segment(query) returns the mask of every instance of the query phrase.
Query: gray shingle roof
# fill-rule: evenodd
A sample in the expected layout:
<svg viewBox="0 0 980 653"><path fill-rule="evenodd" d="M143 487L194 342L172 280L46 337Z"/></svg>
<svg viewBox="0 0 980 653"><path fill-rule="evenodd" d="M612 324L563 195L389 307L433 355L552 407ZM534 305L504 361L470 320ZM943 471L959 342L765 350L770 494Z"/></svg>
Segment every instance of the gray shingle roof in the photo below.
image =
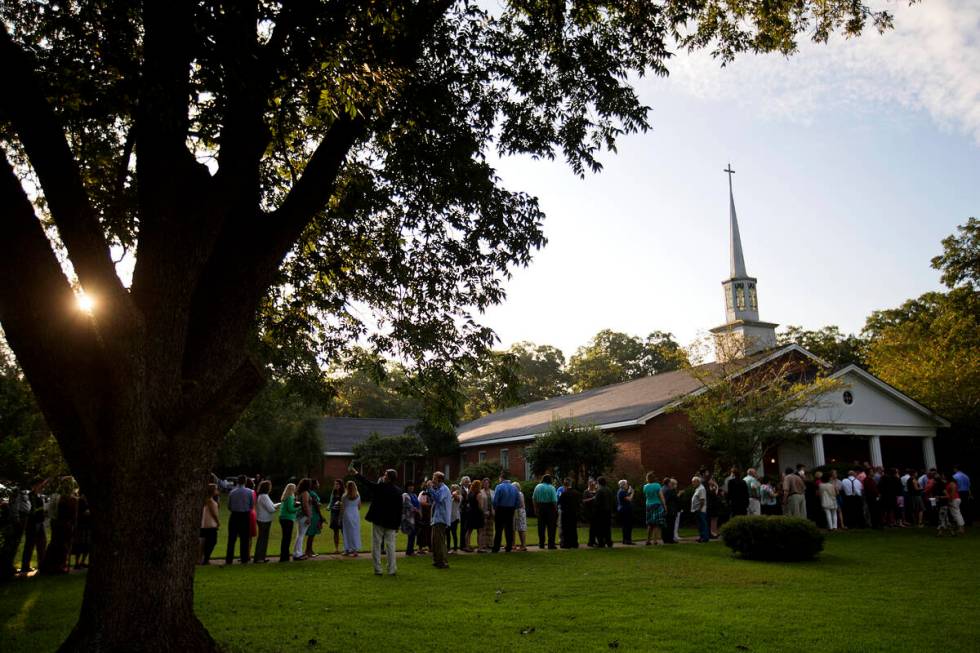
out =
<svg viewBox="0 0 980 653"><path fill-rule="evenodd" d="M366 440L371 434L376 433L383 437L403 435L406 429L417 422L413 419L385 419L334 417L323 417L316 427L322 443L323 452L352 452L354 446Z"/></svg>
<svg viewBox="0 0 980 653"><path fill-rule="evenodd" d="M458 439L463 447L500 439L536 435L546 432L554 420L560 419L599 426L633 421L667 406L678 399L699 389L704 383L697 377L705 378L721 367L716 362L696 366L697 376L689 369L672 371L570 395L535 402L493 413L462 425L458 428ZM740 365L748 366L776 352L783 353L785 347L756 354L740 361Z"/></svg>

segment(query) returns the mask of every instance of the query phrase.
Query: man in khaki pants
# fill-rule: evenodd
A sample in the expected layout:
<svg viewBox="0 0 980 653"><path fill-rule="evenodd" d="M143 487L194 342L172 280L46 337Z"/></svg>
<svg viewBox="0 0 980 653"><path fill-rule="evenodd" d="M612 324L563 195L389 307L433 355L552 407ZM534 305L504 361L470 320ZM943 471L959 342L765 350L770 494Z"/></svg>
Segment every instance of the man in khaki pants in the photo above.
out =
<svg viewBox="0 0 980 653"><path fill-rule="evenodd" d="M450 490L445 483L444 474L438 471L433 474L433 483L432 498L433 504L431 517L433 564L436 568L444 569L448 568L447 530L451 521L452 498Z"/></svg>
<svg viewBox="0 0 980 653"><path fill-rule="evenodd" d="M805 483L801 476L794 472L792 468L786 468L786 471L783 482L783 511L785 516L806 518L805 499L804 495L805 489Z"/></svg>

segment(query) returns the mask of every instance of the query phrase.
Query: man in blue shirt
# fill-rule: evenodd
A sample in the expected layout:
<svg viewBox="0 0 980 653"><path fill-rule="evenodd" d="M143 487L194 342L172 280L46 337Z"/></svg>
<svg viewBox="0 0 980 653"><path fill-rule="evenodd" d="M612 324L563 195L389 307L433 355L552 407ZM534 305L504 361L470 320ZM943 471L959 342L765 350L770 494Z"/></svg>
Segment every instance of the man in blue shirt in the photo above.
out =
<svg viewBox="0 0 980 653"><path fill-rule="evenodd" d="M972 525L973 519L973 512L971 486L971 481L968 475L961 470L956 464L952 467L954 472L953 477L957 485L957 489L961 502L961 511L966 525Z"/></svg>
<svg viewBox="0 0 980 653"><path fill-rule="evenodd" d="M229 522L229 531L226 555L226 564L233 564L235 542L240 539L240 559L242 564L249 563L250 537L250 513L254 506L254 498L253 491L246 487L246 477L242 474L238 479L237 487L229 493L228 504L230 513Z"/></svg>
<svg viewBox="0 0 980 653"><path fill-rule="evenodd" d="M431 491L432 509L431 517L433 565L438 568L445 569L449 567L448 563L447 530L451 522L452 500L451 492L445 483L444 474L438 471L433 474L433 487Z"/></svg>
<svg viewBox="0 0 980 653"><path fill-rule="evenodd" d="M520 500L519 489L510 483L506 477L506 472L502 471L493 494L494 517L495 525L494 542L492 548L493 553L499 553L502 535L506 534L506 552L511 552L514 538L514 514Z"/></svg>

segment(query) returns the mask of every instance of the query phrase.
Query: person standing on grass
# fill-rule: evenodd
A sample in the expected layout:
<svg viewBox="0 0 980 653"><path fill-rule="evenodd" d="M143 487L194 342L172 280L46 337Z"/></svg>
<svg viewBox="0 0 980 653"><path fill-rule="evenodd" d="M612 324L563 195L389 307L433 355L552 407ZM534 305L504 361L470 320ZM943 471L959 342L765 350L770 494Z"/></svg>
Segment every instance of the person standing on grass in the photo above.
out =
<svg viewBox="0 0 980 653"><path fill-rule="evenodd" d="M597 484L595 478L589 478L586 489L581 496L581 515L589 525L587 547L596 547L596 534L594 524L594 509L595 497L597 490ZM563 507L560 499L565 487L560 487L558 491L558 508L560 536L560 541L563 541L564 525L566 520L562 518L562 511Z"/></svg>
<svg viewBox="0 0 980 653"><path fill-rule="evenodd" d="M281 541L279 562L290 562L290 549L293 541L292 538L293 529L297 518L297 507L295 495L297 487L294 483L288 483L284 489L279 506L279 521L281 528Z"/></svg>
<svg viewBox="0 0 980 653"><path fill-rule="evenodd" d="M493 490L491 484L490 479L485 477L482 481L482 491L484 498L482 505L484 512L484 527L482 532L483 540L482 547L486 553L490 551L494 540L494 517Z"/></svg>
<svg viewBox="0 0 980 653"><path fill-rule="evenodd" d="M361 499L355 482L351 480L346 483L345 493L342 499L342 525L344 549L343 556L358 557L361 546L359 509L361 504Z"/></svg>
<svg viewBox="0 0 980 653"><path fill-rule="evenodd" d="M691 482L694 489L691 500L691 512L695 514L697 519L699 534L697 541L699 543L706 543L710 541L710 537L709 520L707 510L707 492L699 476L693 476Z"/></svg>
<svg viewBox="0 0 980 653"><path fill-rule="evenodd" d="M341 479L335 479L329 499L329 513L330 517L329 526L333 535L333 540L335 547L335 554L340 554L340 537L342 529L342 502L345 491L344 484Z"/></svg>
<svg viewBox="0 0 980 653"><path fill-rule="evenodd" d="M663 498L664 513L664 517L661 523L661 541L665 544L671 544L676 543L674 535L674 518L676 506L674 504L678 503L676 496L676 492L671 486L671 479L668 477L664 477L661 482L661 486Z"/></svg>
<svg viewBox="0 0 980 653"><path fill-rule="evenodd" d="M857 477L856 470L849 470L847 478L842 481L843 503L845 521L845 525L851 528L864 528L863 507L863 484Z"/></svg>
<svg viewBox="0 0 980 653"><path fill-rule="evenodd" d="M86 497L83 493L78 496L78 514L75 531L72 543L72 552L75 557L74 569L88 568L88 558L91 547L92 529L92 524L91 509Z"/></svg>
<svg viewBox="0 0 980 653"><path fill-rule="evenodd" d="M819 484L820 503L825 515L827 528L830 530L837 530L838 526L837 517L838 506L837 497L837 489L834 483L830 481L826 481Z"/></svg>
<svg viewBox="0 0 980 653"><path fill-rule="evenodd" d="M233 563L236 542L240 542L240 560L242 564L249 563L250 537L250 517L255 503L253 491L246 487L246 479L245 475L239 475L237 485L229 494L228 502L229 512L229 533L227 545L225 562L228 566Z"/></svg>
<svg viewBox="0 0 980 653"><path fill-rule="evenodd" d="M514 515L519 503L520 491L511 484L506 478L506 473L502 471L499 477L499 481L493 492L492 501L494 511L495 531L492 552L496 553L500 551L502 537L505 540L505 552L511 552L513 548L514 534Z"/></svg>
<svg viewBox="0 0 980 653"><path fill-rule="evenodd" d="M31 562L35 549L37 554L37 562L39 566L46 553L47 539L45 527L45 505L41 494L48 480L39 478L34 480L24 502L27 508L26 514L21 508L21 518L25 526L25 540L22 555L21 573L28 573L32 570Z"/></svg>
<svg viewBox="0 0 980 653"><path fill-rule="evenodd" d="M965 534L965 521L961 512L962 499L959 494L957 481L951 476L944 486L944 494L948 508L949 516L955 525L958 533Z"/></svg>
<svg viewBox="0 0 980 653"><path fill-rule="evenodd" d="M615 504L615 498L607 483L607 479L601 475L597 480L597 489L595 498L593 518L596 526L596 547L613 547L612 532L612 514Z"/></svg>
<svg viewBox="0 0 980 653"><path fill-rule="evenodd" d="M383 481L376 483L367 479L360 474L356 474L357 481L371 487L373 499L366 515L366 520L372 523L372 557L375 575L382 575L381 552L384 547L387 557L387 573L393 577L397 572L396 555L396 537L402 518L402 490L396 485L397 473L394 469L389 469L384 473Z"/></svg>
<svg viewBox="0 0 980 653"><path fill-rule="evenodd" d="M624 545L633 545L632 537L633 521L633 505L634 491L625 478L618 482L617 502L616 503L618 515L622 530L622 541Z"/></svg>
<svg viewBox="0 0 980 653"><path fill-rule="evenodd" d="M537 530L538 528L539 549L546 547L546 533L547 535L547 548L556 550L555 537L557 513L557 495L553 485L551 475L545 474L535 488L532 495L532 502L538 521Z"/></svg>
<svg viewBox="0 0 980 653"><path fill-rule="evenodd" d="M526 540L527 528L528 530L525 498L519 482L515 480L511 483L518 491L519 502L514 517L514 527L520 542L519 551L527 551Z"/></svg>
<svg viewBox="0 0 980 653"><path fill-rule="evenodd" d="M783 482L783 509L784 515L794 517L806 518L805 507L805 481L788 466L785 471L785 476Z"/></svg>
<svg viewBox="0 0 980 653"><path fill-rule="evenodd" d="M474 550L470 545L470 539L472 531L476 531L477 543L477 550L480 546L480 534L482 531L484 520L483 513L480 503L482 484L480 480L476 480L470 485L467 498L467 506L466 529L464 532L463 552L473 552Z"/></svg>
<svg viewBox="0 0 980 653"><path fill-rule="evenodd" d="M731 517L747 515L749 504L749 494L748 485L743 479L737 466L731 467L731 476L727 479L725 489L728 500L730 515Z"/></svg>
<svg viewBox="0 0 980 653"><path fill-rule="evenodd" d="M458 529L461 517L461 506L460 485L454 484L450 487L452 500L451 519L448 534L451 552L455 553L459 547L459 536Z"/></svg>
<svg viewBox="0 0 980 653"><path fill-rule="evenodd" d="M971 481L969 476L960 469L959 465L954 465L952 478L957 483L957 490L961 503L960 508L965 525L972 525L973 521L973 499L971 489Z"/></svg>
<svg viewBox="0 0 980 653"><path fill-rule="evenodd" d="M306 537L305 555L309 558L316 558L318 555L314 550L314 545L315 537L322 532L323 519L321 511L321 499L318 493L319 483L318 479L310 479L309 497L311 510L310 515L310 522L307 528Z"/></svg>
<svg viewBox="0 0 980 653"><path fill-rule="evenodd" d="M256 539L258 534L257 517L257 512L256 514L258 496L256 490L256 484L252 478L246 478L245 487L251 491L253 499L252 508L249 513L249 550L250 558L252 550L251 548L252 544Z"/></svg>
<svg viewBox="0 0 980 653"><path fill-rule="evenodd" d="M681 498L678 488L678 480L670 477L668 485L670 492L670 497L665 491L665 498L667 501L666 509L669 515L672 515L672 531L672 543L678 543L680 540L679 530L682 510Z"/></svg>
<svg viewBox="0 0 980 653"><path fill-rule="evenodd" d="M471 484L471 480L469 476L463 476L460 480L459 489L460 529L460 533L463 540L461 549L465 551L470 548L467 534L469 531L468 521L470 508L469 503L469 492Z"/></svg>
<svg viewBox="0 0 980 653"><path fill-rule="evenodd" d="M748 494L747 514L754 516L761 515L761 503L760 490L761 484L758 479L755 468L749 468L746 473L746 476L742 479L746 486Z"/></svg>
<svg viewBox="0 0 980 653"><path fill-rule="evenodd" d="M910 502L909 519L909 524L919 528L923 528L923 519L925 510L922 487L919 483L918 477L914 474L911 474L907 482L908 493Z"/></svg>
<svg viewBox="0 0 980 653"><path fill-rule="evenodd" d="M419 498L415 491L415 485L412 481L407 481L402 498L402 518L400 527L401 531L407 535L407 539L406 556L415 556L415 548L417 532L417 522L420 512L420 505Z"/></svg>
<svg viewBox="0 0 980 653"><path fill-rule="evenodd" d="M564 490L558 498L558 512L560 516L562 533L560 547L564 549L577 549L579 545L578 540L578 524L583 503L583 495L573 488L571 478L565 478L563 482ZM590 525L590 533L593 530Z"/></svg>
<svg viewBox="0 0 980 653"><path fill-rule="evenodd" d="M305 559L303 554L304 550L303 546L307 531L309 527L312 511L312 502L310 498L310 478L303 478L299 483L296 491L297 515L295 524L296 528L296 536L293 549L293 561L300 561Z"/></svg>
<svg viewBox="0 0 980 653"><path fill-rule="evenodd" d="M436 471L433 475L431 492L432 512L431 520L433 565L439 569L448 569L447 531L452 518L452 495L448 487L445 483L445 478L442 472Z"/></svg>
<svg viewBox="0 0 980 653"><path fill-rule="evenodd" d="M652 543L661 544L660 540L655 540L655 530L663 525L665 513L664 496L662 485L656 481L655 473L651 471L646 474L646 483L643 488L643 492L645 500L645 520L647 527L647 534L646 545L651 545Z"/></svg>
<svg viewBox="0 0 980 653"><path fill-rule="evenodd" d="M255 550L254 561L258 563L267 563L267 555L268 543L272 522L279 506L272 501L269 495L272 487L271 481L266 479L259 483L257 491L256 513L258 533Z"/></svg>
<svg viewBox="0 0 980 653"><path fill-rule="evenodd" d="M210 483L207 488L203 503L200 532L201 548L201 565L208 565L212 554L217 542L217 538L219 527L219 512L218 505L215 499L218 493L218 488L216 484Z"/></svg>

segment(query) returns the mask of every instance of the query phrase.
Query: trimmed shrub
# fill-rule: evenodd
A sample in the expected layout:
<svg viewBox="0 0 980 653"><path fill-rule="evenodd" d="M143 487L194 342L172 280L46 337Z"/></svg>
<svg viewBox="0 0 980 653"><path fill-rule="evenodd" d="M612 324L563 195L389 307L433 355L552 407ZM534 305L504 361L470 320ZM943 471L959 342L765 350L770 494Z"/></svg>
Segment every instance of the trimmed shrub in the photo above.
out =
<svg viewBox="0 0 980 653"><path fill-rule="evenodd" d="M739 516L726 523L720 530L722 541L735 553L745 559L775 561L799 561L813 559L823 548L824 536L811 521L802 518L770 516Z"/></svg>

